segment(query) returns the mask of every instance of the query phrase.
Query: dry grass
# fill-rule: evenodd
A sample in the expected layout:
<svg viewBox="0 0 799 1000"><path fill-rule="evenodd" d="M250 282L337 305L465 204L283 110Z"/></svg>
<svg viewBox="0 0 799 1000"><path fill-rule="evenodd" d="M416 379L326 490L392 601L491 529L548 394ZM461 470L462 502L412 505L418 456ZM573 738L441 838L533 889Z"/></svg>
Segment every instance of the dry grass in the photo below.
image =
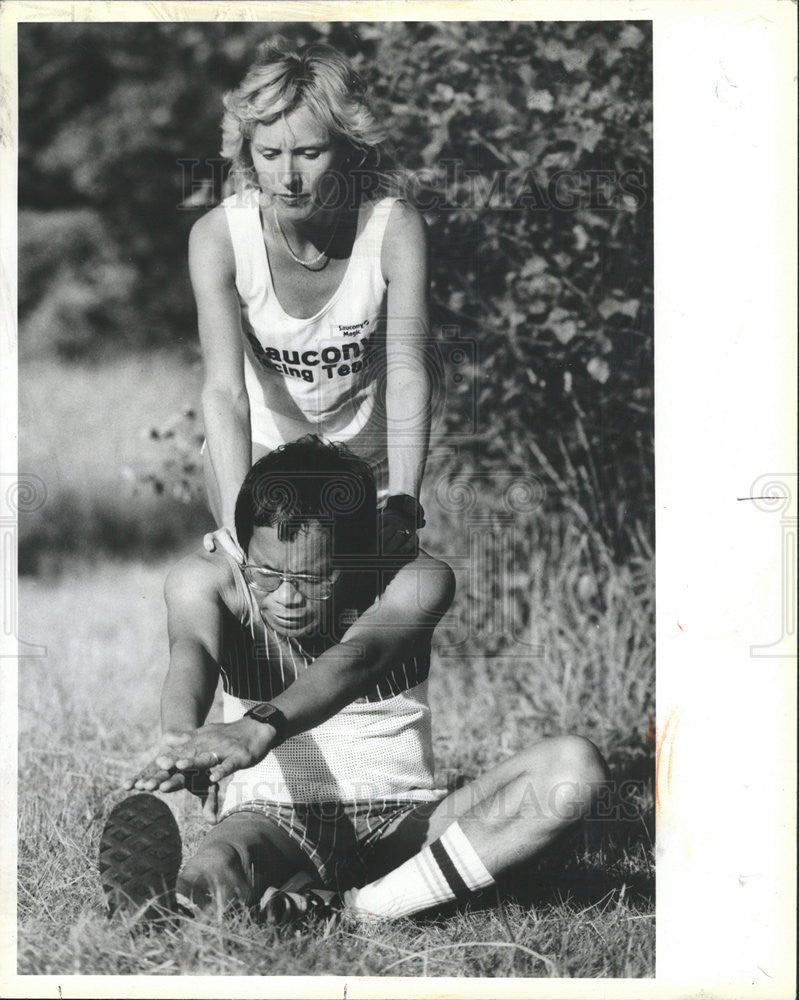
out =
<svg viewBox="0 0 799 1000"><path fill-rule="evenodd" d="M19 564L22 572L34 573L70 560L79 552L86 559L108 555L146 557L173 551L209 528L210 519L202 502L184 503L170 495L179 477L159 496L141 480L145 474L163 463L167 448L148 434L151 427L163 427L186 409L197 409L201 372L199 366L161 350L90 367L58 364L50 360L30 361L20 365L19 394L19 466L21 473L33 473L46 483L47 501L37 510L20 514ZM199 447L193 448L199 482Z"/></svg>
<svg viewBox="0 0 799 1000"><path fill-rule="evenodd" d="M487 562L463 523L426 503L430 517L424 545L460 568L457 602L440 631L431 679L438 765L443 772L470 777L543 735L575 731L593 738L609 760L623 812L562 848L504 896L479 899L469 911L395 923L319 925L311 935L279 937L237 916L220 923L208 918L151 934L132 934L120 919L106 920L94 860L104 816L120 795L119 788L158 736L158 693L168 658L161 587L176 546L198 537L199 510L135 495L122 468L145 469L155 458L139 432L196 400L198 374L161 355L116 362L91 371L40 363L24 366L21 381L21 467L45 479L49 500L39 512L22 516L21 561L39 574L21 580L21 634L27 641L47 645L47 656L20 664L19 893L19 972L27 974L316 974L438 976L645 976L654 975L652 750L649 731L654 689L652 558L643 541L623 568L613 564L573 521L536 515L520 520ZM191 852L204 831L194 799L168 797L181 825L186 852Z"/></svg>
<svg viewBox="0 0 799 1000"><path fill-rule="evenodd" d="M644 976L653 974L654 928L650 850L639 818L602 826L603 842L574 841L535 873L498 907L494 894L477 901L472 910L394 924L319 925L311 935L279 937L239 916L219 922L209 918L152 934L131 934L121 919L106 920L95 865L96 848L104 816L120 795L119 786L158 734L158 692L167 657L161 589L166 564L108 563L101 566L74 566L67 580L22 580L22 635L49 648L46 659L24 661L20 668L19 972L29 974L293 974L511 976ZM492 664L491 683L479 663L444 664L439 656L434 666L431 697L437 709L437 756L442 767L472 774L543 731L518 705L512 665ZM475 693L484 694L509 719L499 741L471 720ZM185 795L166 798L179 817L188 853L204 832L195 802ZM547 674L542 672L539 687L544 692Z"/></svg>

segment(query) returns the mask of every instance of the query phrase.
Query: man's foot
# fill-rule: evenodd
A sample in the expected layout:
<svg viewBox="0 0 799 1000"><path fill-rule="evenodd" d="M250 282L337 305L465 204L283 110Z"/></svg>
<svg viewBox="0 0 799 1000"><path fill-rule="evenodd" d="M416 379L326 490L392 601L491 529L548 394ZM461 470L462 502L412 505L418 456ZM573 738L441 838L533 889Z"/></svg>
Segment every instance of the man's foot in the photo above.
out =
<svg viewBox="0 0 799 1000"><path fill-rule="evenodd" d="M176 910L175 885L181 861L181 839L177 824L168 806L152 794L142 793L130 796L115 806L107 820L101 837L98 860L102 885L111 914L120 910L131 916L157 917Z"/></svg>

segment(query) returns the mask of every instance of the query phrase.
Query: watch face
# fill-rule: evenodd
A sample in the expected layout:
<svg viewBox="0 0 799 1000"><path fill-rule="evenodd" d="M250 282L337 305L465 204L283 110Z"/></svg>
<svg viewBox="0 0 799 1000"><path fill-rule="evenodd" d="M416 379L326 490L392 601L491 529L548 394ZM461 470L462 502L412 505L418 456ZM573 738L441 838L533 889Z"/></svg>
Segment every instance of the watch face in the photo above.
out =
<svg viewBox="0 0 799 1000"><path fill-rule="evenodd" d="M256 719L261 722L269 722L279 711L273 706L267 705L265 706L257 706L251 710L250 714Z"/></svg>
<svg viewBox="0 0 799 1000"><path fill-rule="evenodd" d="M253 718L258 722L271 725L274 729L276 734L273 747L278 745L284 741L286 735L287 721L285 717L278 707L272 705L267 703L256 706L245 714Z"/></svg>

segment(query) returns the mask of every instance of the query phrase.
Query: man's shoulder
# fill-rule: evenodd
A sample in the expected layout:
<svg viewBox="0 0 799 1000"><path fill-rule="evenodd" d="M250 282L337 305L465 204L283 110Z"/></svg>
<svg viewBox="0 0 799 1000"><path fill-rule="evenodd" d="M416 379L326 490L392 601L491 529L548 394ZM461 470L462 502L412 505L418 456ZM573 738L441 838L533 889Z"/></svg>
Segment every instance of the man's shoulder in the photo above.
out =
<svg viewBox="0 0 799 1000"><path fill-rule="evenodd" d="M241 601L234 575L234 570L227 558L219 552L208 553L205 549L199 549L190 553L173 566L169 572L165 584L165 597L168 606L187 603L215 602L221 609L225 609L235 614L239 614Z"/></svg>
<svg viewBox="0 0 799 1000"><path fill-rule="evenodd" d="M420 593L425 599L425 606L430 610L440 609L445 612L449 607L455 594L455 576L450 565L442 560L421 549L416 557L408 568L415 569Z"/></svg>
<svg viewBox="0 0 799 1000"><path fill-rule="evenodd" d="M390 608L399 610L414 607L423 612L439 618L447 611L453 599L455 590L455 577L451 567L445 562L420 549L418 555L399 569L394 575L389 584L379 596L372 608L380 606L387 610Z"/></svg>

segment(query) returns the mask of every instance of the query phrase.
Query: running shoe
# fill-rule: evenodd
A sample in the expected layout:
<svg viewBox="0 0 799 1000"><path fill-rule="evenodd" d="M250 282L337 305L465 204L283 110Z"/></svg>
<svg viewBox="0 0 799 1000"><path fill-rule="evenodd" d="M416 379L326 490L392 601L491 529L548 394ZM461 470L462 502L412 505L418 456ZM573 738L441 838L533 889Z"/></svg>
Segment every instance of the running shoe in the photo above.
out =
<svg viewBox="0 0 799 1000"><path fill-rule="evenodd" d="M118 911L151 919L176 910L175 885L181 862L181 839L177 824L169 808L162 800L151 794L141 793L130 796L116 805L109 815L100 840L98 859L101 882L111 914Z"/></svg>
<svg viewBox="0 0 799 1000"><path fill-rule="evenodd" d="M266 890L256 909L255 918L261 923L273 926L295 927L311 919L333 917L341 910L342 902L339 893L318 887L313 877L301 872L293 876L279 889L272 887Z"/></svg>

